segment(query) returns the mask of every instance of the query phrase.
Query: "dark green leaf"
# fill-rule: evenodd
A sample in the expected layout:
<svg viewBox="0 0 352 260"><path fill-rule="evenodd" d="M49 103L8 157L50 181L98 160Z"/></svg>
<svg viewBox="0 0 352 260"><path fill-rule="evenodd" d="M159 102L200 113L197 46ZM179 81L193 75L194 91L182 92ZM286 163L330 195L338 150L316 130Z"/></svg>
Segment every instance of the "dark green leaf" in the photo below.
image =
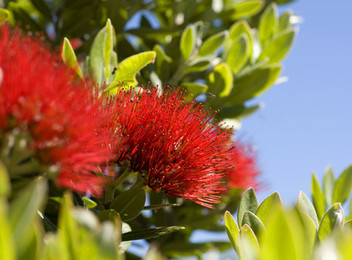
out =
<svg viewBox="0 0 352 260"><path fill-rule="evenodd" d="M258 201L255 193L253 189L254 188L248 188L242 195L242 196L239 207L238 206L237 220L240 226L242 224L243 216L246 211L250 211L250 212L254 213L257 211L258 207Z"/></svg>
<svg viewBox="0 0 352 260"><path fill-rule="evenodd" d="M261 237L259 236L265 233L265 227L262 221L253 213L249 211L246 211L243 216L242 225L243 227L246 223L249 227L250 226L257 238Z"/></svg>
<svg viewBox="0 0 352 260"><path fill-rule="evenodd" d="M282 204L280 196L278 192L275 192L265 199L260 205L255 213L258 218L262 221L265 226L267 222L273 212L279 208L282 208Z"/></svg>
<svg viewBox="0 0 352 260"><path fill-rule="evenodd" d="M40 0L31 0L31 2L40 13L47 18L52 21L52 15L50 10L45 2L46 1Z"/></svg>
<svg viewBox="0 0 352 260"><path fill-rule="evenodd" d="M314 173L312 175L312 182L311 187L313 203L319 220L321 219L325 211L325 201L323 191L322 191Z"/></svg>
<svg viewBox="0 0 352 260"><path fill-rule="evenodd" d="M116 210L119 214L122 220L125 221L131 220L139 215L144 206L146 197L145 195L145 191L141 188L133 188L123 192L118 196L114 199L110 207L112 209Z"/></svg>
<svg viewBox="0 0 352 260"><path fill-rule="evenodd" d="M344 212L342 207L340 203L335 203L326 211L321 220L318 232L318 236L320 241L321 241L328 236L336 229L340 229L343 227L344 221Z"/></svg>
<svg viewBox="0 0 352 260"><path fill-rule="evenodd" d="M160 227L148 229L144 229L136 230L122 234L122 241L126 241L143 239L147 239L164 235L166 235L173 232L185 229L184 227L174 226L171 226L167 227Z"/></svg>
<svg viewBox="0 0 352 260"><path fill-rule="evenodd" d="M312 219L314 223L316 228L320 227L319 226L318 218L314 207L313 205L307 196L304 192L300 191L297 203L297 206L299 210L305 213Z"/></svg>
<svg viewBox="0 0 352 260"><path fill-rule="evenodd" d="M216 114L216 118L220 119L227 118L237 119L238 120L244 117L246 117L257 111L258 109L262 107L262 105L256 105L248 107L247 107L242 104L240 105L229 105L222 107L220 111Z"/></svg>
<svg viewBox="0 0 352 260"><path fill-rule="evenodd" d="M282 69L280 65L271 65L267 66L262 66L248 72L235 80L233 89L228 97L229 102L238 104L257 96L266 90L271 86L272 86L275 81L278 77Z"/></svg>
<svg viewBox="0 0 352 260"><path fill-rule="evenodd" d="M167 207L171 207L180 206L180 204L177 204L169 203L167 204L158 204L147 206L144 207L143 210L155 210Z"/></svg>
<svg viewBox="0 0 352 260"><path fill-rule="evenodd" d="M338 178L336 181L333 193L332 199L332 203L339 202L343 204L348 198L351 191L352 185L352 165L343 171L343 172Z"/></svg>

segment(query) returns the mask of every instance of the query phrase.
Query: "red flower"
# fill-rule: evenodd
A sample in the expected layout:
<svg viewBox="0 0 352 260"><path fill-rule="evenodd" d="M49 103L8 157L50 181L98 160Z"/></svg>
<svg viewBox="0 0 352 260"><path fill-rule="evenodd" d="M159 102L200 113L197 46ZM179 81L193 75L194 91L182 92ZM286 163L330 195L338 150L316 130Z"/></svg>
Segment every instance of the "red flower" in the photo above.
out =
<svg viewBox="0 0 352 260"><path fill-rule="evenodd" d="M81 193L90 192L94 194L101 194L104 180L92 173L98 170L98 164L111 159L109 148L105 144L109 142L110 134L106 131L99 129L106 117L100 109L100 100L93 100L90 87L85 86L84 82L78 81L72 70L58 63L56 59L40 41L28 36L24 36L18 31L12 32L6 25L0 28L0 69L2 73L2 81L0 81L0 137L15 131L26 132L32 140L29 145L42 165L49 166L55 166L57 175L56 183Z"/></svg>
<svg viewBox="0 0 352 260"><path fill-rule="evenodd" d="M235 163L235 167L229 171L227 173L228 186L231 188L244 188L254 186L254 187L258 185L256 179L260 173L257 167L255 155L252 149L248 146L244 145L240 142L236 142L232 151L231 158Z"/></svg>
<svg viewBox="0 0 352 260"><path fill-rule="evenodd" d="M136 93L132 91L117 93L115 112L118 132L116 136L116 161L121 165L128 164L131 169L140 173L146 177L146 184L154 191L160 190L170 195L191 200L206 207L212 207L212 203L219 203L220 193L224 190L221 179L223 178L225 170L229 170L233 165L228 159L231 147L229 140L232 132L230 129L224 130L218 124L213 122L214 115L210 111L204 112L203 107L193 102L185 102L184 94L179 91L164 91L160 96L156 88L144 88L142 92Z"/></svg>

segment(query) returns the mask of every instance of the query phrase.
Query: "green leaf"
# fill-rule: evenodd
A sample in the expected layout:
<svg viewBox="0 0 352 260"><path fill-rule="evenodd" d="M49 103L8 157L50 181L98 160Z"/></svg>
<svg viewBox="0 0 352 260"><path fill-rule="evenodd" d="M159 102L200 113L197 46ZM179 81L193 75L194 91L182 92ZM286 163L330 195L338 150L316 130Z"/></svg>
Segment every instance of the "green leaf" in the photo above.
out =
<svg viewBox="0 0 352 260"><path fill-rule="evenodd" d="M230 118L239 120L240 119L248 116L255 112L260 108L263 106L260 104L248 107L244 106L246 105L240 104L242 105L231 105L223 106L220 111L216 114L216 118L221 119L226 118Z"/></svg>
<svg viewBox="0 0 352 260"><path fill-rule="evenodd" d="M272 215L267 223L265 224L266 228L266 236L261 247L261 259L268 260L279 260L283 259L288 260L292 260L311 259L307 256L310 254L306 250L306 243L303 229L298 217L293 211L285 212L281 209L276 208L271 214Z"/></svg>
<svg viewBox="0 0 352 260"><path fill-rule="evenodd" d="M321 219L325 211L325 201L323 191L322 191L314 173L312 175L312 182L311 186L313 203L319 220Z"/></svg>
<svg viewBox="0 0 352 260"><path fill-rule="evenodd" d="M331 234L335 229L342 229L344 222L344 212L342 207L340 203L335 203L327 210L323 216L319 226L318 235L320 241L321 241Z"/></svg>
<svg viewBox="0 0 352 260"><path fill-rule="evenodd" d="M107 81L110 74L114 70L114 65L117 61L117 55L113 52L114 31L110 20L108 19L105 27L100 30L96 36L93 42L90 52L88 62L88 68L94 80L100 85L105 81Z"/></svg>
<svg viewBox="0 0 352 260"><path fill-rule="evenodd" d="M9 20L10 14L11 13L7 10L2 8L0 8L0 24L5 22Z"/></svg>
<svg viewBox="0 0 352 260"><path fill-rule="evenodd" d="M325 172L324 176L323 185L323 190L325 199L328 206L331 206L333 203L333 193L335 185L335 177L331 167L328 167Z"/></svg>
<svg viewBox="0 0 352 260"><path fill-rule="evenodd" d="M238 208L237 219L239 225L241 225L242 224L243 216L246 211L250 211L250 212L254 213L257 211L258 207L258 201L255 193L253 189L254 188L248 188L242 195L240 203Z"/></svg>
<svg viewBox="0 0 352 260"><path fill-rule="evenodd" d="M233 217L230 212L226 211L224 217L225 221L225 225L226 231L232 245L232 246L237 253L238 251L237 242L237 238L239 234L240 231Z"/></svg>
<svg viewBox="0 0 352 260"><path fill-rule="evenodd" d="M37 179L22 191L18 197L12 202L10 206L9 217L12 234L15 244L17 248L17 252L21 255L25 249L27 244L30 239L30 230L35 220L39 218L38 212L42 209L43 205L46 201L47 185L44 179Z"/></svg>
<svg viewBox="0 0 352 260"><path fill-rule="evenodd" d="M297 206L299 210L307 214L312 219L314 223L316 228L320 227L319 226L318 218L314 207L313 205L307 196L303 191L300 191L297 203Z"/></svg>
<svg viewBox="0 0 352 260"><path fill-rule="evenodd" d="M153 50L156 54L156 58L155 62L156 70L160 77L162 75L163 69L165 65L168 66L164 63L168 63L169 64L173 61L172 58L167 55L164 51L160 45L156 44L153 48Z"/></svg>
<svg viewBox="0 0 352 260"><path fill-rule="evenodd" d="M285 57L291 46L293 42L295 34L296 34L296 29L292 28L290 28L278 34L269 42L266 45L258 58L258 61L262 61L266 59L269 59L270 64L274 63L278 63Z"/></svg>
<svg viewBox="0 0 352 260"><path fill-rule="evenodd" d="M0 232L0 259L13 260L17 259L15 255L15 245L13 239L9 221L7 214L7 206L2 198L0 198L0 221L1 225ZM0 185L2 185L1 182L2 181L1 176L1 169L0 172Z"/></svg>
<svg viewBox="0 0 352 260"><path fill-rule="evenodd" d="M116 210L112 209L109 209L98 212L97 215L98 217L101 222L109 220L110 221L116 222L115 220L120 218L119 215Z"/></svg>
<svg viewBox="0 0 352 260"><path fill-rule="evenodd" d="M64 63L68 65L70 67L74 69L79 76L79 77L83 79L83 75L80 68L74 51L68 39L65 36L64 41L61 56Z"/></svg>
<svg viewBox="0 0 352 260"><path fill-rule="evenodd" d="M220 48L228 34L226 31L225 31L218 33L210 37L203 43L198 52L198 55L201 56L214 55L216 51Z"/></svg>
<svg viewBox="0 0 352 260"><path fill-rule="evenodd" d="M250 226L257 238L261 237L259 236L265 233L265 227L263 223L253 212L247 211L243 214L242 226L246 225Z"/></svg>
<svg viewBox="0 0 352 260"><path fill-rule="evenodd" d="M252 57L252 51L253 41L251 33L251 29L247 22L245 20L241 20L232 25L229 30L229 34L225 42L224 46L223 57L227 57L227 55L231 48L232 43L236 41L242 34L246 34L248 41L249 53L249 57Z"/></svg>
<svg viewBox="0 0 352 260"><path fill-rule="evenodd" d="M271 86L272 86L275 81L278 77L282 69L280 65L268 65L256 68L241 76L235 80L233 89L228 97L228 102L238 104L257 96L266 90Z"/></svg>
<svg viewBox="0 0 352 260"><path fill-rule="evenodd" d="M10 179L7 171L4 164L0 161L0 203L3 198L3 197L7 197L10 193L10 187L11 189L10 183Z"/></svg>
<svg viewBox="0 0 352 260"><path fill-rule="evenodd" d="M258 218L262 221L265 226L267 222L273 212L274 211L280 208L282 208L282 204L280 196L278 192L275 192L265 199L260 205L255 213Z"/></svg>
<svg viewBox="0 0 352 260"><path fill-rule="evenodd" d="M277 12L278 14L277 5L273 3L267 7L264 12L261 16L258 30L259 34L259 40L261 44L261 46L265 46L267 42L271 41L271 40L275 34L278 26L277 23Z"/></svg>
<svg viewBox="0 0 352 260"><path fill-rule="evenodd" d="M181 36L180 43L180 48L183 58L186 60L190 57L195 47L195 29L194 25L190 25L186 27Z"/></svg>
<svg viewBox="0 0 352 260"><path fill-rule="evenodd" d="M288 11L284 13L280 16L279 21L278 32L279 32L283 31L287 29L292 25L290 21L290 16L291 18L292 14L290 11Z"/></svg>
<svg viewBox="0 0 352 260"><path fill-rule="evenodd" d="M209 75L208 79L209 91L215 95L220 97L224 97L228 95L231 91L233 84L233 76L229 66L225 63L221 63L217 65L216 65L213 70Z"/></svg>
<svg viewBox="0 0 352 260"><path fill-rule="evenodd" d="M119 214L122 220L125 221L131 220L138 216L141 212L144 206L146 197L145 195L145 191L141 188L133 188L123 192L116 197L111 204L110 208L116 210Z"/></svg>
<svg viewBox="0 0 352 260"><path fill-rule="evenodd" d="M160 227L148 229L144 229L136 230L122 234L122 241L126 241L144 239L149 239L151 238L169 234L170 233L185 229L184 227L176 226L171 226L167 227Z"/></svg>
<svg viewBox="0 0 352 260"><path fill-rule="evenodd" d="M52 17L51 11L50 10L45 2L46 1L40 0L31 0L31 2L35 8L39 11L40 11L40 13L51 21L53 20Z"/></svg>
<svg viewBox="0 0 352 260"><path fill-rule="evenodd" d="M115 73L116 75L114 81L104 90L107 92L114 93L117 89L120 84L127 86L136 86L137 82L135 77L138 72L147 65L154 62L156 54L154 51L149 51L147 52L143 52L136 55L131 56L122 61L118 66Z"/></svg>
<svg viewBox="0 0 352 260"><path fill-rule="evenodd" d="M239 242L239 253L240 259L257 259L254 257L255 253L259 251L259 244L257 238L254 233L250 226L249 227L246 223L241 229L238 244Z"/></svg>
<svg viewBox="0 0 352 260"><path fill-rule="evenodd" d="M233 20L245 17L249 17L259 12L262 8L264 4L264 0L248 0L244 1L236 1L225 7L227 10L226 15L230 16L227 18L233 19Z"/></svg>
<svg viewBox="0 0 352 260"><path fill-rule="evenodd" d="M227 53L226 62L229 66L234 74L238 73L246 63L248 60L250 56L250 48L248 36L245 34L241 34L237 39L237 40L232 43L230 48L228 52Z"/></svg>
<svg viewBox="0 0 352 260"><path fill-rule="evenodd" d="M339 202L343 204L348 198L351 191L352 185L352 165L343 171L343 172L338 178L336 181L333 193L332 199L332 203Z"/></svg>
<svg viewBox="0 0 352 260"><path fill-rule="evenodd" d="M95 208L97 205L98 204L94 201L84 196L83 195L82 199L85 205L88 209Z"/></svg>
<svg viewBox="0 0 352 260"><path fill-rule="evenodd" d="M185 88L194 96L197 96L201 94L206 92L208 90L208 86L206 85L196 83L192 82L183 82L182 85Z"/></svg>
<svg viewBox="0 0 352 260"><path fill-rule="evenodd" d="M195 255L198 259L202 259L202 255L209 251L212 247L211 243L191 243L184 241L171 241L173 242L165 243L161 248L161 250L163 254L173 259L176 258L195 257Z"/></svg>

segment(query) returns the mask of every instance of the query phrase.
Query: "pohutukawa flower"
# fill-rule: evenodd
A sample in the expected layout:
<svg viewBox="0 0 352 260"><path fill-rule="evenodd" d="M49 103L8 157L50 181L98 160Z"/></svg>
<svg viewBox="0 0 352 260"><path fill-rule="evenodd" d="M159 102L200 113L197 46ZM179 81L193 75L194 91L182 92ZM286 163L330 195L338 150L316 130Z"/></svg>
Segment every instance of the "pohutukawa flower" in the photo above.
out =
<svg viewBox="0 0 352 260"><path fill-rule="evenodd" d="M232 150L231 159L235 164L234 168L227 172L226 177L228 181L228 186L231 188L238 188L257 187L258 185L256 179L260 173L257 166L255 154L253 150L250 146L242 144L241 142L236 142L234 145L234 149Z"/></svg>
<svg viewBox="0 0 352 260"><path fill-rule="evenodd" d="M0 30L0 65L2 77L0 84L0 143L4 147L5 141L21 136L28 137L20 140L19 148L24 146L32 152L33 158L39 162L40 167L39 174L50 172L49 168L55 171L57 184L81 193L90 192L96 195L101 194L104 180L92 173L98 170L98 165L111 159L111 151L107 146L111 137L108 130L104 130L100 128L107 116L100 109L100 101L92 97L90 87L79 81L72 70L63 65L58 63L58 56L52 55L46 47L38 40L33 37L23 35L18 30L12 31L5 25ZM10 155L2 151L2 157ZM0 157L5 164L9 160ZM19 155L15 154L13 158Z"/></svg>
<svg viewBox="0 0 352 260"><path fill-rule="evenodd" d="M185 95L179 90L167 90L160 94L155 87L145 87L138 94L131 90L126 92L121 91L117 94L115 111L117 126L116 141L116 161L121 165L128 165L131 170L138 172L145 176L147 185L154 191L162 191L170 195L191 200L203 206L210 207L215 203L219 202L220 194L224 189L222 185L222 179L225 171L233 167L229 157L231 148L230 137L232 133L232 129L224 129L213 120L214 114L193 102L185 102Z"/></svg>

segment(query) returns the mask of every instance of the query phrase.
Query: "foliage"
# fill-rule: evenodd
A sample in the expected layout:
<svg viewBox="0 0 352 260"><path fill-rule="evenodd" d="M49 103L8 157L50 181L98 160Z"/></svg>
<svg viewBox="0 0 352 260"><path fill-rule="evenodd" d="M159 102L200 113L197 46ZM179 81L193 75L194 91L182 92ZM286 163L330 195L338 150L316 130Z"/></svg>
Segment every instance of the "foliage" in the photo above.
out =
<svg viewBox="0 0 352 260"><path fill-rule="evenodd" d="M290 208L283 208L279 194L274 193L268 197L259 205L254 191L250 188L243 193L237 213L237 223L229 212L225 212L225 222L226 230L232 245L240 259L326 259L326 257L337 259L351 259L351 254L348 244L352 240L351 217L351 208L349 208L349 216L345 216L346 201L349 197L352 187L352 166L350 166L336 179L330 167L326 170L322 187L318 183L314 174L312 178L312 202L304 192L300 191L296 205Z"/></svg>
<svg viewBox="0 0 352 260"><path fill-rule="evenodd" d="M297 30L291 22L293 14L289 12L278 15L277 5L291 1L235 0L190 0L176 1L74 0L57 1L43 0L4 0L4 9L0 9L0 23L9 20L29 31L41 34L56 50L61 46L61 59L77 73L77 77L88 82L93 79L99 96L113 98L121 89L138 88L149 83L160 88L167 85L173 87L181 85L188 93L187 100L200 100L204 107L217 111L216 121L238 120L260 109L259 105L249 105L248 101L262 94L279 79L282 67L280 63L290 49ZM19 195L19 205L30 205L26 223L21 222L17 201L7 200L9 186L0 181L0 194L3 198L0 206L4 227L0 236L7 238L15 234L11 239L0 240L8 259L22 258L31 254L33 259L79 259L103 256L107 259L122 258L121 254L130 246L132 240L144 239L152 245L145 259L193 256L199 257L214 247L222 251L230 248L227 242L190 243L189 239L196 230L223 232L223 224L218 221L226 209L233 211L237 208L240 190L232 189L223 195L222 202L213 210L206 209L189 201L160 193L155 193L144 187L144 179L139 175L129 172L127 167L120 168L112 165L115 176L112 182L107 185L103 198L87 197L74 193L70 195L50 184L48 191L44 181L35 181L33 185L28 187L30 196ZM263 232L266 226L259 216L266 216L271 206L279 200L279 195L273 195L259 211L257 215L252 213L257 209L240 204L244 224L243 231L249 241L256 241L257 232ZM345 192L333 192L326 189L332 201L347 197ZM135 27L131 27L131 23L136 17L142 19ZM21 225L16 231L13 223L17 218ZM29 234L20 238L22 243L17 243L19 234ZM83 248L87 251L80 255L77 250ZM253 193L248 195L249 202L253 198ZM137 257L127 253L126 258ZM11 207L16 217L11 217ZM317 190L315 197L322 196Z"/></svg>

